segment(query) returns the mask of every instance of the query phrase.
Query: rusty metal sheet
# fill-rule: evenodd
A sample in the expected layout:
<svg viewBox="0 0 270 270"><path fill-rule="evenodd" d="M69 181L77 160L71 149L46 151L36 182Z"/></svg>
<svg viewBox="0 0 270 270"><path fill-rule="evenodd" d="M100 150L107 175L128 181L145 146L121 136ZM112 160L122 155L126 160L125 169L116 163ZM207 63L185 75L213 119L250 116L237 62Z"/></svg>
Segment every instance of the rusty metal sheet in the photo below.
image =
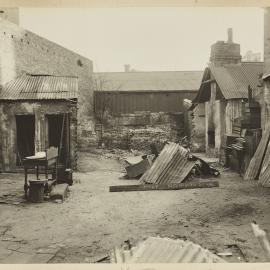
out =
<svg viewBox="0 0 270 270"><path fill-rule="evenodd" d="M254 155L251 160L249 165L246 171L244 176L244 180L253 180L258 178L260 173L261 166L262 166L265 155L269 141L270 137L270 125L268 125L263 134L261 140L257 149Z"/></svg>
<svg viewBox="0 0 270 270"><path fill-rule="evenodd" d="M214 254L198 245L191 242L190 241L176 240L168 238L150 237L141 243L129 253L127 252L123 252L122 256L113 256L112 261L119 263L118 259L120 259L122 263L225 263L226 261ZM117 253L122 253L119 249Z"/></svg>
<svg viewBox="0 0 270 270"><path fill-rule="evenodd" d="M38 100L45 99L49 100L56 99L78 99L78 78L70 76L63 76L41 75L35 75L26 73L13 80L9 82L3 86L0 92L0 100Z"/></svg>

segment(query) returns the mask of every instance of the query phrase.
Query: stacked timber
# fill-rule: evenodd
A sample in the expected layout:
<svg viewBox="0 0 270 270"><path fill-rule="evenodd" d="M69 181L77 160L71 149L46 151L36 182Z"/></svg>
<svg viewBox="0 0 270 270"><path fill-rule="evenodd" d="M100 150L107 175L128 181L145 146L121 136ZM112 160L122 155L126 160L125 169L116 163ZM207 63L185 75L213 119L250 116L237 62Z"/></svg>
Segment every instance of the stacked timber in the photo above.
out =
<svg viewBox="0 0 270 270"><path fill-rule="evenodd" d="M244 180L260 180L257 182L261 185L265 187L270 187L270 124L265 130L262 136L261 140L257 149L253 157L252 158L244 176Z"/></svg>

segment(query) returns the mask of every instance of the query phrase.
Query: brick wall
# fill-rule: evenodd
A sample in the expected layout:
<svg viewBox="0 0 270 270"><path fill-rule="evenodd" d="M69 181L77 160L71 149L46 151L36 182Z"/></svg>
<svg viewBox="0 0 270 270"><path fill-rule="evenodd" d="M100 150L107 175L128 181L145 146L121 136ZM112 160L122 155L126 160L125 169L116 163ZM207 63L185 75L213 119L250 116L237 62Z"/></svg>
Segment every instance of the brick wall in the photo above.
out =
<svg viewBox="0 0 270 270"><path fill-rule="evenodd" d="M81 136L82 132L80 129L82 122L86 122L89 117L89 104L91 104L92 93L91 88L91 81L90 77L92 72L93 72L92 61L63 47L52 42L31 32L21 28L13 23L0 19L0 84L2 84L13 79L24 72L39 74L78 76L79 91L78 114L78 136Z"/></svg>
<svg viewBox="0 0 270 270"><path fill-rule="evenodd" d="M228 43L223 41L219 41L217 42L211 46L211 52L210 61L215 64L215 65L220 66L227 64L240 64L241 60L240 49L240 45L235 43Z"/></svg>

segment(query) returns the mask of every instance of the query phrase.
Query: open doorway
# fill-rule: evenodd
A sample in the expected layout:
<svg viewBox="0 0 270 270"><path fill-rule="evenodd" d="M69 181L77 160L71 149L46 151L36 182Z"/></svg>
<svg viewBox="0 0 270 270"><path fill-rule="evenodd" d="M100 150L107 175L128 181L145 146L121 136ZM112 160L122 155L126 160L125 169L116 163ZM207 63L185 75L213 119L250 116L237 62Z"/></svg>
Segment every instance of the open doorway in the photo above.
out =
<svg viewBox="0 0 270 270"><path fill-rule="evenodd" d="M28 156L34 155L35 153L35 116L33 115L16 115L16 119L17 143L17 157L16 164L18 165L22 165L22 159Z"/></svg>
<svg viewBox="0 0 270 270"><path fill-rule="evenodd" d="M58 147L59 151L59 155L58 162L63 165L68 166L69 166L69 119L68 114L55 114L51 115L46 115L48 122L48 144L49 148L51 146Z"/></svg>

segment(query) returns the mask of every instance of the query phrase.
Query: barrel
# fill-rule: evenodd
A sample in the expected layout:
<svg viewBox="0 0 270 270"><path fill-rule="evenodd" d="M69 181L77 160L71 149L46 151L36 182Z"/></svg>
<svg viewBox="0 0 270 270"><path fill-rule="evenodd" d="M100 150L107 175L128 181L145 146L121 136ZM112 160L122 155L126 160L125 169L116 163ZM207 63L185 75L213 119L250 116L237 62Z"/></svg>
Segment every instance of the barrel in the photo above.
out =
<svg viewBox="0 0 270 270"><path fill-rule="evenodd" d="M29 183L30 183L29 190L29 200L34 203L39 203L43 202L44 192L44 188L46 180L30 180Z"/></svg>

